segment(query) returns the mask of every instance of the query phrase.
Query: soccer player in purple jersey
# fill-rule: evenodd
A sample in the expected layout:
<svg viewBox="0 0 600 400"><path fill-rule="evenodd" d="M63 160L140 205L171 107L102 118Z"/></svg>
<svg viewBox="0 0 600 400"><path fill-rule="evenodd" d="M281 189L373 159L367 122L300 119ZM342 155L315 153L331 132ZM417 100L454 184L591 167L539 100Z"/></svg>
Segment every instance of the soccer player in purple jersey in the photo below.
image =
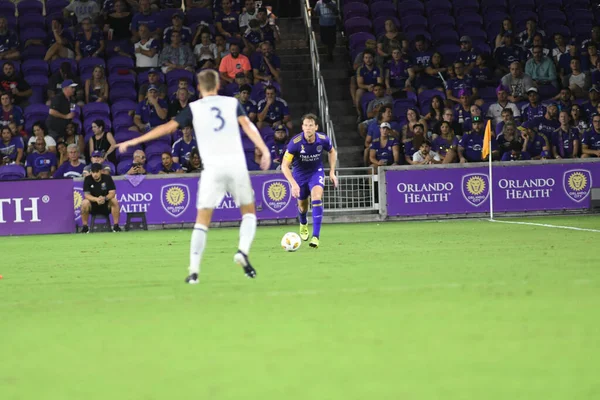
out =
<svg viewBox="0 0 600 400"><path fill-rule="evenodd" d="M283 159L281 168L286 178L291 184L293 197L298 198L298 208L300 224L300 236L305 242L309 236L307 219L308 205L308 196L311 198L313 222L313 236L309 245L314 248L318 248L323 211L322 199L324 184L324 174L322 160L323 150L328 153L330 172L329 176L335 187L339 186L335 171L337 153L328 137L324 134L317 132L318 127L316 115L308 114L302 117L302 132L291 139ZM291 164L293 171L289 169Z"/></svg>

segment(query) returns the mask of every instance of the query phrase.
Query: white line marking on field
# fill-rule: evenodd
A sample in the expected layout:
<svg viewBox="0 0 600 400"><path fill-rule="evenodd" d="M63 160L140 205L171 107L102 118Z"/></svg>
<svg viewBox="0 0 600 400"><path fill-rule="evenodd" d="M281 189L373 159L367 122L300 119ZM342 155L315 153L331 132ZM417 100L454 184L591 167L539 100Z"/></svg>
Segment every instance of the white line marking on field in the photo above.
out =
<svg viewBox="0 0 600 400"><path fill-rule="evenodd" d="M516 221L510 221L498 220L492 219L494 220L487 220L491 222L510 224L524 225L544 227L549 228L553 228L571 230L581 231L592 232L600 233L600 230L596 229L588 228L581 228L569 226L565 226L546 224L526 222Z"/></svg>

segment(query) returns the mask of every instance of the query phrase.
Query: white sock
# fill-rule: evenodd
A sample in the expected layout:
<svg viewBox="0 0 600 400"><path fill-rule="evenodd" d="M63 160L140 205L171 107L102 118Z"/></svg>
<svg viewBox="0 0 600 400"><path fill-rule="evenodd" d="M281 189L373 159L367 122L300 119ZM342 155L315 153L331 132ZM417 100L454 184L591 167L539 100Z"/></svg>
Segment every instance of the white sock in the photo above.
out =
<svg viewBox="0 0 600 400"><path fill-rule="evenodd" d="M257 220L256 215L248 213L243 215L240 227L239 248L245 255L249 255L250 248L252 244L256 232Z"/></svg>
<svg viewBox="0 0 600 400"><path fill-rule="evenodd" d="M207 236L207 232L208 228L204 225L195 223L191 238L190 253L190 263L189 270L190 274L200 272L200 265L203 252L206 244Z"/></svg>

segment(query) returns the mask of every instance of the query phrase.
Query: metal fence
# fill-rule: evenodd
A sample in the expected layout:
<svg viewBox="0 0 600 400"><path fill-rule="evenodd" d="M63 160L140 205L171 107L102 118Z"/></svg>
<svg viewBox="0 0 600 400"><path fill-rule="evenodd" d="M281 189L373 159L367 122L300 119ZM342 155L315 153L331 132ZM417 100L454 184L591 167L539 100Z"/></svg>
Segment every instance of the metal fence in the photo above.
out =
<svg viewBox="0 0 600 400"><path fill-rule="evenodd" d="M376 198L377 182L377 176L371 167L362 167L360 168L342 168L335 171L338 178L338 187L334 188L333 184L329 181L329 170L326 170L326 184L324 190L324 197L323 202L325 210L331 212L366 211L379 210L379 205Z"/></svg>

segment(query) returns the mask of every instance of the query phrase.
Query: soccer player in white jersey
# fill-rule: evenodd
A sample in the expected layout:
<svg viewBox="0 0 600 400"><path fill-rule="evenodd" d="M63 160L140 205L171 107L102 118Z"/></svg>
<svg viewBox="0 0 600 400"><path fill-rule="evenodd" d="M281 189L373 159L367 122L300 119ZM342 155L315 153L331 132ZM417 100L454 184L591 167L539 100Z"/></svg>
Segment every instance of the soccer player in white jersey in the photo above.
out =
<svg viewBox="0 0 600 400"><path fill-rule="evenodd" d="M266 170L270 167L270 153L255 126L246 115L236 98L218 96L219 76L214 70L204 70L198 74L198 88L203 98L191 103L172 120L153 129L144 135L120 144L119 148L122 153L128 148L175 132L178 128L193 124L200 155L204 165L197 196L197 216L191 240L189 275L186 279L186 283L197 284L202 256L206 242L208 227L211 221L213 210L223 198L226 192L231 193L236 203L240 205L242 217L238 250L233 261L242 266L246 275L250 278L256 277L256 272L249 261L248 256L256 231L257 220L255 212L254 195L247 167L238 124L262 154L260 165L261 169ZM223 152L222 148L227 148L228 152Z"/></svg>

